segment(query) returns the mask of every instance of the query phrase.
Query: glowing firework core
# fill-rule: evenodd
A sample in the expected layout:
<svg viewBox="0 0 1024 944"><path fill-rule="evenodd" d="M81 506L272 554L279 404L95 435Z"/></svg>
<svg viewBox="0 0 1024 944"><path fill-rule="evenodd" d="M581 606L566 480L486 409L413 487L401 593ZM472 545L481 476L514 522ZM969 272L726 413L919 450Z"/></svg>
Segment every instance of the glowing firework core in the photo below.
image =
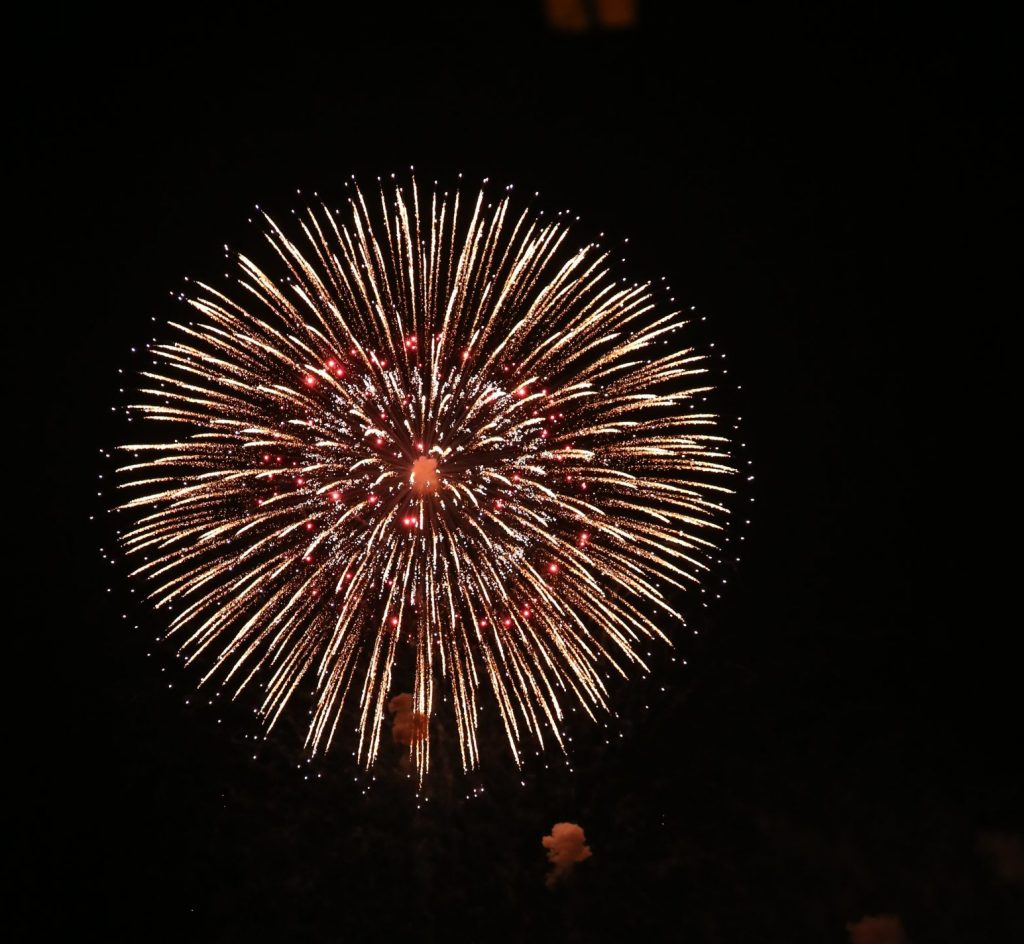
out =
<svg viewBox="0 0 1024 944"><path fill-rule="evenodd" d="M413 464L410 480L412 487L413 494L420 497L435 493L438 487L437 463L435 459L425 456L421 456Z"/></svg>

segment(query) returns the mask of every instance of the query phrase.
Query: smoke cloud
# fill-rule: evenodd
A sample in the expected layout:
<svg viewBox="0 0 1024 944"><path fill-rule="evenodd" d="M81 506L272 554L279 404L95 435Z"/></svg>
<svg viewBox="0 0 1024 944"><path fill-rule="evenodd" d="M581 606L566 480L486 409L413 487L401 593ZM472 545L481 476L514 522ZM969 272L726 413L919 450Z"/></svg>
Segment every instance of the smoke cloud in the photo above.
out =
<svg viewBox="0 0 1024 944"><path fill-rule="evenodd" d="M592 856L592 851L586 843L584 830L577 824L563 822L554 824L550 835L542 837L542 844L547 850L547 857L553 867L546 879L546 884L550 888L570 874L576 864Z"/></svg>
<svg viewBox="0 0 1024 944"><path fill-rule="evenodd" d="M907 939L900 917L892 915L881 915L877 916L866 916L855 922L848 923L847 927L851 944L906 944Z"/></svg>
<svg viewBox="0 0 1024 944"><path fill-rule="evenodd" d="M996 832L983 832L978 835L977 844L978 851L987 859L999 879L1006 883L1024 886L1024 841L1020 835L1008 834Z"/></svg>
<svg viewBox="0 0 1024 944"><path fill-rule="evenodd" d="M406 693L392 697L388 704L388 709L392 716L392 737L395 743L405 746L409 746L422 740L427 736L428 722L426 715L413 710L413 695Z"/></svg>

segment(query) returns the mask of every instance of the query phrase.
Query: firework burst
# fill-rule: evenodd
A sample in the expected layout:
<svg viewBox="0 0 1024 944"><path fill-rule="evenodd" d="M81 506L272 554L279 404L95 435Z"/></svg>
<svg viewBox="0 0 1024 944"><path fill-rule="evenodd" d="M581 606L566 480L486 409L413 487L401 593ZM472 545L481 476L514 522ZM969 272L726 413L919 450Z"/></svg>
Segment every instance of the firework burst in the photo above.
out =
<svg viewBox="0 0 1024 944"><path fill-rule="evenodd" d="M493 202L419 190L414 180L369 200L354 186L345 211L308 207L287 232L265 216L268 266L241 255L229 292L193 282L194 321L172 324L176 338L151 346L152 362L131 412L161 426L160 441L122 446L133 458L120 469L130 521L120 539L187 659L236 693L252 686L269 728L303 685L315 691L307 748L326 751L348 711L360 762L370 765L378 753L388 702L411 675L414 714L431 719L446 689L465 769L478 765L480 707L490 691L517 763L525 736L562 743L566 706L578 703L591 717L608 708L607 673L644 665L639 647L683 619L667 595L697 585L709 566L726 511L729 444L715 417L698 406L707 391L707 356L678 342L683 313L659 309L651 286L616 278L609 253L596 244L571 247L567 222L530 211L514 213L509 191ZM428 733L409 744L421 778L430 764Z"/></svg>

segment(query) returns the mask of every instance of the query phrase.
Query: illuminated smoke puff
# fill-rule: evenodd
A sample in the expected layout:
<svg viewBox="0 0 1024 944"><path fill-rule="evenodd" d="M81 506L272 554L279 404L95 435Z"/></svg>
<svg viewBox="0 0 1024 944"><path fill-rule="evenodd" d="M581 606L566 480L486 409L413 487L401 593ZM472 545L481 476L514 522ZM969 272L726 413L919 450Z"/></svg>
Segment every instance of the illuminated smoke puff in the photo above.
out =
<svg viewBox="0 0 1024 944"><path fill-rule="evenodd" d="M413 710L413 696L407 692L394 697L389 701L388 709L392 716L392 737L396 743L406 746L410 746L423 740L427 736L428 728L428 717Z"/></svg>
<svg viewBox="0 0 1024 944"><path fill-rule="evenodd" d="M729 443L707 405L709 357L684 344L685 314L658 301L650 284L630 284L616 272L611 252L593 243L574 248L565 218L513 210L511 198L421 192L415 184L380 193L379 205L355 188L343 211L314 205L286 231L267 217L263 255L238 255L226 288L192 284L192 319L170 325L171 339L155 344L131 413L146 420L156 438L122 447L132 458L119 470L131 521L119 537L186 658L235 694L251 686L269 730L301 685L314 695L307 747L313 753L328 750L343 718L358 732L357 757L368 766L378 753L388 698L409 677L415 711L429 719L442 701L437 685L446 688L464 769L478 765L477 727L497 717L518 764L523 738L564 746L564 715L575 704L592 718L609 708L606 679L644 664L651 639L666 641L684 620L668 595L696 588L713 559L726 512ZM412 746L420 778L429 767L429 737Z"/></svg>
<svg viewBox="0 0 1024 944"><path fill-rule="evenodd" d="M866 916L855 922L847 923L847 929L849 933L850 944L906 944L906 937L902 923L899 917L891 915L882 915L878 916Z"/></svg>
<svg viewBox="0 0 1024 944"><path fill-rule="evenodd" d="M564 822L554 824L550 835L542 837L542 844L547 850L547 857L553 867L546 877L546 884L551 887L571 873L576 864L585 860L593 854L586 842L584 831L578 824Z"/></svg>

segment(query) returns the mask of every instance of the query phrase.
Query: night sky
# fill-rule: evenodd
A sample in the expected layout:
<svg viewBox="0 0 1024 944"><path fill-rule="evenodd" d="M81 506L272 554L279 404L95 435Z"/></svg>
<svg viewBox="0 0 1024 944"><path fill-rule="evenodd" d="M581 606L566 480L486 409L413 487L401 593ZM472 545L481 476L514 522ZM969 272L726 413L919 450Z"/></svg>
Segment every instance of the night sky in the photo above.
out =
<svg viewBox="0 0 1024 944"><path fill-rule="evenodd" d="M1000 339L1020 300L1002 287L1012 250L1007 178L1014 69L1006 23L888 17L859 6L842 13L738 14L713 22L643 3L635 28L570 34L550 29L539 2L405 14L394 8L326 20L297 8L188 19L141 10L138 24L82 14L14 34L30 65L16 84L8 191L22 220L7 230L27 254L14 271L9 358L25 376L14 393L16 478L32 480L30 573L10 586L8 673L16 678L9 763L26 788L16 809L19 940L93 932L114 940L517 940L848 941L846 924L867 915L898 914L911 942L1006 941L1023 932L1021 875L989 852L1024 832L1019 754L1020 699L1009 644L1018 620L1003 613L996 589L1016 579L989 528L1006 514L1013 425L997 421ZM343 178L405 172L413 164L422 179L506 182L581 215L581 232L629 237L628 270L636 279L667 277L730 361L728 407L738 413L756 481L742 492L743 561L724 568L722 598L696 614L686 668L664 656L616 698L621 718L608 730L573 721L572 771L558 753L530 759L520 774L495 739L479 777L438 772L420 802L389 743L370 782L344 753L307 765L301 750L303 709L257 749L251 706L208 705L160 635L162 617L133 608L123 570L100 556L113 545L102 453L123 431L110 408L157 321L178 317L182 277L221 272L224 244L255 246L249 211L256 202L288 213L298 189L340 195ZM551 891L541 839L559 820L582 824L594 855Z"/></svg>

